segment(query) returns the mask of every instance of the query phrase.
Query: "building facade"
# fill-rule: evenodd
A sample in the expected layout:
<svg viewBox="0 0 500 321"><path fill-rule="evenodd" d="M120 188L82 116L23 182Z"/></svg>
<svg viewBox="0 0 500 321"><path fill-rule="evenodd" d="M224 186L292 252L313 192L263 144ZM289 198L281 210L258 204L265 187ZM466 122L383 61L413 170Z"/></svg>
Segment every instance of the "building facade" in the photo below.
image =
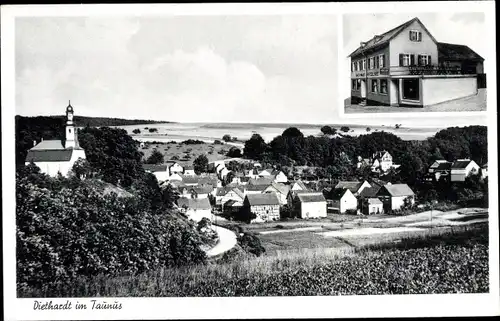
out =
<svg viewBox="0 0 500 321"><path fill-rule="evenodd" d="M468 159L459 159L454 162L451 166L451 182L463 182L468 176L472 175L476 175L480 173L480 169L479 165L472 160Z"/></svg>
<svg viewBox="0 0 500 321"><path fill-rule="evenodd" d="M256 215L256 218L251 221L251 223L255 222L259 222L274 221L279 220L280 216L280 205L278 197L275 193L265 193L261 194L252 194L246 195L243 205L244 209L248 210Z"/></svg>
<svg viewBox="0 0 500 321"><path fill-rule="evenodd" d="M484 59L467 46L441 43L435 39L417 17L380 35L376 35L367 42L361 42L359 47L350 55L351 67L351 103L363 105L381 105L421 107L478 94L478 77L482 79Z"/></svg>
<svg viewBox="0 0 500 321"><path fill-rule="evenodd" d="M85 151L79 146L76 127L73 119L74 115L74 110L70 103L69 104L66 109L65 140L42 140L28 151L25 161L25 165L32 163L39 167L42 172L50 176L57 176L59 173L64 176L68 176L72 169L75 162L79 159L86 159Z"/></svg>

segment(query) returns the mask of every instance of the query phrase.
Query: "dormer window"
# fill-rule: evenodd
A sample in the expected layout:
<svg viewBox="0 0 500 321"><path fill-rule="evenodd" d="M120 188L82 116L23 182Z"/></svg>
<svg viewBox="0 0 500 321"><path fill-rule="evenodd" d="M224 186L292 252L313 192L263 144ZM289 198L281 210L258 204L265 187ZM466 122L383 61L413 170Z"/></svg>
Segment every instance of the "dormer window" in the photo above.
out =
<svg viewBox="0 0 500 321"><path fill-rule="evenodd" d="M422 32L417 30L410 30L409 33L409 37L410 41L419 42L423 41L422 40Z"/></svg>

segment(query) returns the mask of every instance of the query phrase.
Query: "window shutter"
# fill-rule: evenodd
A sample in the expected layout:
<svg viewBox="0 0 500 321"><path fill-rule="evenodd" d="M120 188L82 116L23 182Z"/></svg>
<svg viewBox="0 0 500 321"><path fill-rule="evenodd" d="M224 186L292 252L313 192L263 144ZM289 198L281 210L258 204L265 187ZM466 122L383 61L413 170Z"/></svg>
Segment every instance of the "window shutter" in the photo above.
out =
<svg viewBox="0 0 500 321"><path fill-rule="evenodd" d="M417 33L418 37L418 41L421 41L422 39L422 32L419 32Z"/></svg>
<svg viewBox="0 0 500 321"><path fill-rule="evenodd" d="M403 66L403 56L404 58L403 54L399 54L399 66Z"/></svg>
<svg viewBox="0 0 500 321"><path fill-rule="evenodd" d="M412 38L412 31L409 31L409 39L411 42Z"/></svg>
<svg viewBox="0 0 500 321"><path fill-rule="evenodd" d="M431 57L432 56L428 55L428 59L427 64L430 65L431 65Z"/></svg>
<svg viewBox="0 0 500 321"><path fill-rule="evenodd" d="M419 65L421 65L422 57L421 59L422 55L418 54L420 55L417 55L417 65L421 66Z"/></svg>
<svg viewBox="0 0 500 321"><path fill-rule="evenodd" d="M379 57L377 57L379 56L375 57L376 62L375 63L375 68L378 69L379 67Z"/></svg>
<svg viewBox="0 0 500 321"><path fill-rule="evenodd" d="M410 66L414 66L415 64L415 55L411 54L410 57Z"/></svg>

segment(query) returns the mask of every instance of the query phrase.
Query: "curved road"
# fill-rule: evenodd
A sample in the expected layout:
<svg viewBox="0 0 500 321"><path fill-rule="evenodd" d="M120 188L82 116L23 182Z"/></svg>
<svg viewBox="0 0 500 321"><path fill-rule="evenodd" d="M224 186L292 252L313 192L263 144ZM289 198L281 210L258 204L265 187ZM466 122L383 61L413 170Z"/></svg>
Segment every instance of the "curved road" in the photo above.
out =
<svg viewBox="0 0 500 321"><path fill-rule="evenodd" d="M217 244L212 248L206 252L208 257L212 257L223 253L231 249L236 245L237 241L235 233L227 229L214 225L213 227L219 236L219 240Z"/></svg>

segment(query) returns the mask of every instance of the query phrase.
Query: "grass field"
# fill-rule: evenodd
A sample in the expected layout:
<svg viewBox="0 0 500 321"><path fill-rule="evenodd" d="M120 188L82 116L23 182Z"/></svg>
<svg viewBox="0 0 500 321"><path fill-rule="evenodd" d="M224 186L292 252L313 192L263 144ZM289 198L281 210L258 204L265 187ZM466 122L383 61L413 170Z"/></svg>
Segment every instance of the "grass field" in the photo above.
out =
<svg viewBox="0 0 500 321"><path fill-rule="evenodd" d="M143 159L147 159L155 149L161 152L164 156L165 161L170 160L175 160L183 166L188 164L191 165L194 160L200 155L206 155L209 161L221 160L228 158L225 155L233 145L225 144L222 145L206 143L202 144L184 144L181 142L169 142L167 143L161 142L155 143L145 143L145 146L139 150L144 154Z"/></svg>
<svg viewBox="0 0 500 321"><path fill-rule="evenodd" d="M356 247L319 247L311 250L296 247L309 244L306 237L296 239L281 238L281 242L294 244L293 249L259 257L248 257L229 263L215 263L183 268L152 271L139 275L110 277L100 276L78 279L70 286L56 286L43 293L35 290L22 296L35 297L75 297L112 296L165 297L234 296L289 296L322 295L447 293L481 293L489 291L488 257L488 224L461 227L453 231L444 231L437 235L424 235L401 239L398 243L384 242ZM336 246L333 239L327 246Z"/></svg>

